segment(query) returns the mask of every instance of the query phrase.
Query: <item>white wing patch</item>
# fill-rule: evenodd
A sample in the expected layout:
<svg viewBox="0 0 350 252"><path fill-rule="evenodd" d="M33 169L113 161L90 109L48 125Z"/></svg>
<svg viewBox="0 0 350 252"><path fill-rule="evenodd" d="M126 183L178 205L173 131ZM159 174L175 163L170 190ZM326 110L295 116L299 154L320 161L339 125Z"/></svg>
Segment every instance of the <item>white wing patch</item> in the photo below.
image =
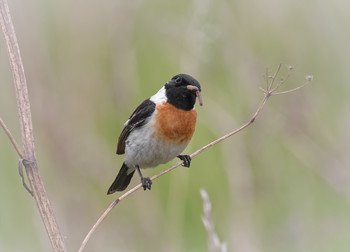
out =
<svg viewBox="0 0 350 252"><path fill-rule="evenodd" d="M163 103L161 102L166 102L167 100L165 87L163 86L157 93L150 98L150 100L156 104Z"/></svg>

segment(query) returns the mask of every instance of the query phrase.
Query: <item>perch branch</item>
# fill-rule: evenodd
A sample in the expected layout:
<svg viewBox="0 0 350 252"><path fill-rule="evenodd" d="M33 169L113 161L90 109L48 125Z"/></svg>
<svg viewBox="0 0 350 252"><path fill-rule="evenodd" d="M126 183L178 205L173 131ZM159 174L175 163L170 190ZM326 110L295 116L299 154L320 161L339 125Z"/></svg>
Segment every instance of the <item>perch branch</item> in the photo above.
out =
<svg viewBox="0 0 350 252"><path fill-rule="evenodd" d="M275 85L276 79L281 69L281 65L280 63L273 76L268 76L268 68L266 71L266 89L263 89L265 95L260 104L258 108L254 114L248 122L239 128L217 139L205 146L199 149L190 155L192 158L196 156L205 150L234 135L246 128L253 123L267 102L269 98L273 95L283 94L291 92L299 89L304 86L312 80L312 76L306 76L307 82L296 88L289 90L280 92L276 92L277 88L279 88L285 83L286 79L282 79ZM142 187L141 183L140 183L115 200L110 205L100 217L95 224L90 230L83 241L79 249L79 252L83 251L88 241L93 233L109 213L119 202L127 197L131 194L138 190ZM164 170L150 178L152 181L167 173L181 165L184 161L180 161L172 166ZM290 67L289 70L293 70Z"/></svg>
<svg viewBox="0 0 350 252"><path fill-rule="evenodd" d="M7 0L0 0L0 21L3 35L4 35L6 43L15 87L17 104L21 129L23 152L22 157L29 183L33 193L34 198L51 243L53 250L56 252L66 251L64 242L59 230L58 225L46 193L43 182L40 176L35 156L35 149L31 113L27 87L24 69L17 40L8 5Z"/></svg>

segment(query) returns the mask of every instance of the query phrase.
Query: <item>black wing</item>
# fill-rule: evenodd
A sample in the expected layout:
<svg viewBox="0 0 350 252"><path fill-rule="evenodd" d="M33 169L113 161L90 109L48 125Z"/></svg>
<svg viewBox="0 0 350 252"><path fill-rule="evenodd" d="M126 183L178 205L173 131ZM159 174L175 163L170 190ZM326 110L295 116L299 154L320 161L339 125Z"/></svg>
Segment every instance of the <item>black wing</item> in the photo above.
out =
<svg viewBox="0 0 350 252"><path fill-rule="evenodd" d="M154 111L156 106L154 102L153 102L149 99L147 99L139 105L136 109L132 114L124 127L119 137L117 148L117 154L124 154L125 152L125 148L126 140L132 130L143 125L148 117L151 116Z"/></svg>

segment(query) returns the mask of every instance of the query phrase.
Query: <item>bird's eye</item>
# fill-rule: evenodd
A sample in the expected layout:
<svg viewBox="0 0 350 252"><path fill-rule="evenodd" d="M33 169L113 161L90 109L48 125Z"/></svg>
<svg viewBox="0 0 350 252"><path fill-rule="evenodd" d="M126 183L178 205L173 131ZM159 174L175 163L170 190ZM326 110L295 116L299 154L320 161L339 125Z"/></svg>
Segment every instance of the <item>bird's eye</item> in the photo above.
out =
<svg viewBox="0 0 350 252"><path fill-rule="evenodd" d="M175 80L175 83L181 83L182 80L181 77L177 77Z"/></svg>

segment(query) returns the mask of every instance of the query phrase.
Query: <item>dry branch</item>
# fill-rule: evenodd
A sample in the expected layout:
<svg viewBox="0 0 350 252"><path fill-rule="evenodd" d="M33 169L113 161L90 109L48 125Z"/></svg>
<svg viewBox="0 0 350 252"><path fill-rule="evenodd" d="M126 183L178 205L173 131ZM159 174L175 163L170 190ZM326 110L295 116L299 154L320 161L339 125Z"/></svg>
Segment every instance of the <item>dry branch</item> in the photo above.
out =
<svg viewBox="0 0 350 252"><path fill-rule="evenodd" d="M277 92L278 88L279 88L286 82L287 78L280 80L276 85L276 79L281 69L282 64L279 65L273 76L269 76L267 68L266 73L266 89L263 89L264 94L265 94L258 108L250 120L245 124L239 128L217 139L205 146L196 151L190 155L192 158L196 156L205 150L234 135L246 128L253 123L265 105L268 100L272 95L276 95L289 93L297 90L303 87L311 81L312 81L312 76L306 76L306 83L301 85L296 88L285 91ZM112 202L110 205L100 217L94 225L90 230L83 241L79 250L79 252L83 251L86 245L92 234L109 213L119 202L127 197L131 194L138 190L142 187L141 183L140 183ZM167 173L181 165L184 161L179 161L179 162L157 174L150 178L152 181ZM287 68L291 71L293 70L292 66Z"/></svg>
<svg viewBox="0 0 350 252"><path fill-rule="evenodd" d="M14 140L3 125L2 126L12 142L20 157L23 158L23 163L33 195L47 232L53 249L56 252L66 251L64 242L59 230L56 220L44 187L43 182L40 176L35 155L35 149L32 122L30 106L26 81L23 65L17 40L14 27L12 21L9 10L7 0L0 0L0 21L3 34L4 35L8 51L9 59L13 76L16 93L16 97L20 123L23 149L23 155L19 150L18 145L16 148Z"/></svg>

